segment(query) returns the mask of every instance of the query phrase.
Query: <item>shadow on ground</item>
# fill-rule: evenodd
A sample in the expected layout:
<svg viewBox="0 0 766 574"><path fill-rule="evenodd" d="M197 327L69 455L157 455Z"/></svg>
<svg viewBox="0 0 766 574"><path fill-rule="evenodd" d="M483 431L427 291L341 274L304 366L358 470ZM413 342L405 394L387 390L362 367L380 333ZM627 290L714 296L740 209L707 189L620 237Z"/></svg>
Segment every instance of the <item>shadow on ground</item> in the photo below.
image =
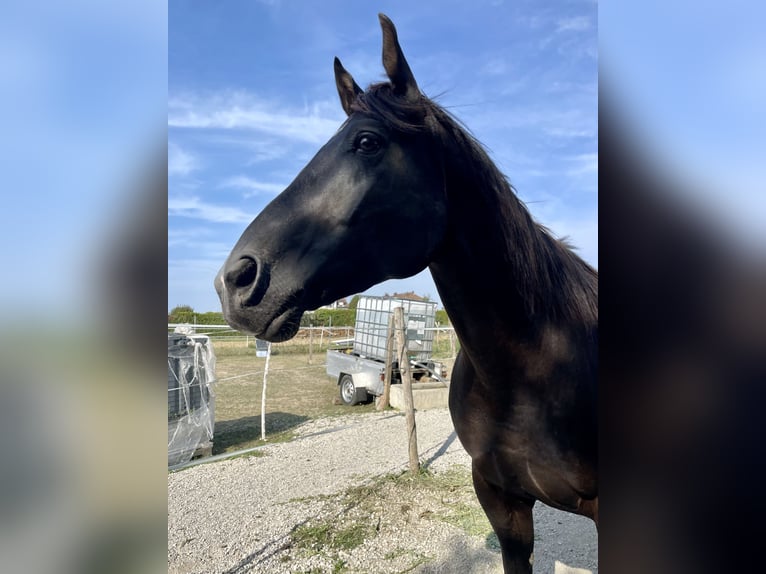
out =
<svg viewBox="0 0 766 574"><path fill-rule="evenodd" d="M261 440L261 419L260 415L224 421L215 422L213 454L219 454L262 444ZM266 413L266 432L267 438L290 430L309 420L307 416L281 412Z"/></svg>
<svg viewBox="0 0 766 574"><path fill-rule="evenodd" d="M485 541L485 548L494 552L501 553L501 548L499 540L497 536L494 532L492 532L486 536Z"/></svg>
<svg viewBox="0 0 766 574"><path fill-rule="evenodd" d="M447 546L452 550L445 557L426 564L418 571L422 574L463 574L467 572L486 573L493 573L502 569L502 559L500 553L482 548L476 548L471 545L462 537L454 537Z"/></svg>

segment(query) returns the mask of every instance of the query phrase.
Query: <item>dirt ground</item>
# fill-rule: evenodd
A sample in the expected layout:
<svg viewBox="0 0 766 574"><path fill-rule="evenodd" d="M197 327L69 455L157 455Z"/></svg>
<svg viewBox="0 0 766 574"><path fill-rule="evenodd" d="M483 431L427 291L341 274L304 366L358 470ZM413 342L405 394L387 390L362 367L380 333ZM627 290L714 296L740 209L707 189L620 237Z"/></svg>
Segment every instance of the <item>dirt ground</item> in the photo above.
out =
<svg viewBox="0 0 766 574"><path fill-rule="evenodd" d="M168 492L168 571L176 573L246 572L335 573L461 572L488 573L502 571L496 539L476 499L470 480L470 460L455 436L447 409L418 412L419 450L426 472L414 478L402 473L407 460L401 412L377 412L373 404L350 407L337 404L338 386L325 373L324 352L295 352L296 348L275 348L270 360L266 399L267 442L261 441L261 398L265 360L243 341L215 342L216 361L214 454L231 453L255 447L263 447L245 456L192 467L169 475ZM593 523L537 504L535 511L536 530L535 573L597 573L597 542Z"/></svg>

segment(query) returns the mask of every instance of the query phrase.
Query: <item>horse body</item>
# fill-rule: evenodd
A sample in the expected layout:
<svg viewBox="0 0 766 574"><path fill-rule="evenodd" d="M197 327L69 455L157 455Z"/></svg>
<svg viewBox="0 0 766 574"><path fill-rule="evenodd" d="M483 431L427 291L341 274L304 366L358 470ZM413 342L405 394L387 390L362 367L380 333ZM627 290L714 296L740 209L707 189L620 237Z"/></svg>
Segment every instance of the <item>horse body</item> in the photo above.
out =
<svg viewBox="0 0 766 574"><path fill-rule="evenodd" d="M453 370L450 387L450 409L457 434L474 462L475 469L488 481L505 491L533 497L557 508L588 514L586 501L596 498L597 433L596 424L595 341L589 331L595 324L579 328L547 321L540 324L516 313L504 317L502 309L514 290L483 289L484 284L497 281L498 271L475 273L465 270L447 273L436 263L430 268L448 314L452 318L462 347ZM469 295L465 300L451 301L456 293ZM592 356L583 356L582 350L590 347ZM471 328L475 324L485 325L486 329Z"/></svg>
<svg viewBox="0 0 766 574"><path fill-rule="evenodd" d="M444 242L429 267L462 346L451 377L449 405L456 432L473 462L474 487L501 543L506 572L528 572L533 538L532 509L535 499L565 511L583 514L597 520L597 508L596 277L596 273L534 223L499 174L493 174L497 187L491 200L477 187L488 183L480 174L487 164L479 157L481 167L472 169L463 162L444 161L461 172L446 173L449 221ZM492 226L466 225L465 221L499 223ZM512 257L504 247L510 243L515 251Z"/></svg>
<svg viewBox="0 0 766 574"><path fill-rule="evenodd" d="M383 63L390 81L362 91L336 58L336 85L348 120L282 194L269 204L244 232L215 281L227 322L267 340L286 340L296 333L302 312L366 289L388 278L411 276L428 266L462 346L451 378L449 404L456 433L472 459L475 491L500 541L506 573L531 573L530 557L533 549L532 507L536 501L597 519L597 440L596 409L597 273L536 223L481 147L448 113L420 93L399 45L392 22L382 15ZM430 213L428 226L422 224L422 213Z"/></svg>

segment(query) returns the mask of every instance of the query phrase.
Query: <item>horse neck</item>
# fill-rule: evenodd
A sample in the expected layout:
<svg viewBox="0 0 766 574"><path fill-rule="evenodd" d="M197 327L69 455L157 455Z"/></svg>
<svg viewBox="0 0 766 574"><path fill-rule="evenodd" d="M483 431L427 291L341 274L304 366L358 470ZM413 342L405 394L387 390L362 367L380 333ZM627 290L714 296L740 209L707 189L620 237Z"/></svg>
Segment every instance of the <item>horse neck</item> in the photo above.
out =
<svg viewBox="0 0 766 574"><path fill-rule="evenodd" d="M538 344L544 331L562 322L563 302L555 300L559 293L573 292L572 286L564 285L570 275L561 270L572 264L561 246L533 221L525 206L517 199L499 172L489 177L482 176L484 172L466 168L465 160L445 157L445 176L448 207L448 227L443 244L429 266L442 301L464 349L475 363L484 361L482 355L496 349L500 338L510 347L526 348Z"/></svg>

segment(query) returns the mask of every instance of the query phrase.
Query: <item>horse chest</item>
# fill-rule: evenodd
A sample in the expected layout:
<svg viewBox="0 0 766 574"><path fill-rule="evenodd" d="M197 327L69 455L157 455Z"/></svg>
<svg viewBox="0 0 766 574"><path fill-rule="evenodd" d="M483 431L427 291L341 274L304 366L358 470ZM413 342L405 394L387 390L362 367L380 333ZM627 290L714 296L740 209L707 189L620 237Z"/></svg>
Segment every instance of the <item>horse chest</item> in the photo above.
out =
<svg viewBox="0 0 766 574"><path fill-rule="evenodd" d="M488 385L480 384L475 378L457 377L453 376L450 388L450 407L456 432L467 452L474 458L501 450L507 453L504 458L511 459L514 453L518 453L519 459L528 458L534 445L546 430L544 409L537 401L531 400L520 390L507 390L503 393L492 390Z"/></svg>

